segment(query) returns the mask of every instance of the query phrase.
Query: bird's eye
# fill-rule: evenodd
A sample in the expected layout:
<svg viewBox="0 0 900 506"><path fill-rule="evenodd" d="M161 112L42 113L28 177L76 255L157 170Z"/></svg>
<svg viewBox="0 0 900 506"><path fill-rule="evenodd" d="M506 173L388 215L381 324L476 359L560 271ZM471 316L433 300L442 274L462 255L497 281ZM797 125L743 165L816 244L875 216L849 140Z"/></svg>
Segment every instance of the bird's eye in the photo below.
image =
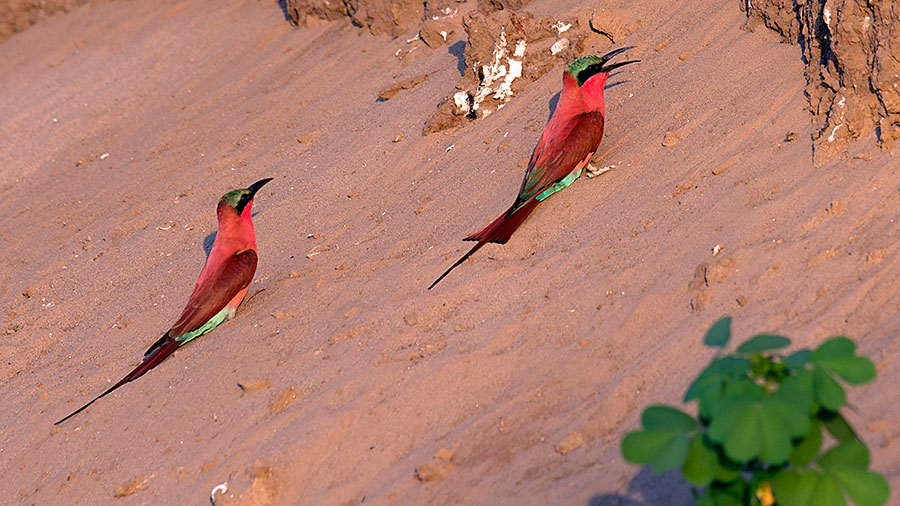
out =
<svg viewBox="0 0 900 506"><path fill-rule="evenodd" d="M252 198L250 192L246 192L241 195L238 204L234 207L238 214L242 214L243 210Z"/></svg>
<svg viewBox="0 0 900 506"><path fill-rule="evenodd" d="M602 72L602 68L605 62L603 59L601 62L594 64L590 65L578 73L578 79L579 85L583 85L588 79L598 73Z"/></svg>

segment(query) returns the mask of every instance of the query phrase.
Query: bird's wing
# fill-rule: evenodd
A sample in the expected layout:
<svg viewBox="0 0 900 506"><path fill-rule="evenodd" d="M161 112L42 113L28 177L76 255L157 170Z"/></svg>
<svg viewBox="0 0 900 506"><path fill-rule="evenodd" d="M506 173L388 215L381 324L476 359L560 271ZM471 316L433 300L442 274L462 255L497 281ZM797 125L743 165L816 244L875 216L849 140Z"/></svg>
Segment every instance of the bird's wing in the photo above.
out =
<svg viewBox="0 0 900 506"><path fill-rule="evenodd" d="M197 329L206 323L226 306L238 293L249 285L253 278L257 265L257 253L251 249L245 249L237 252L230 257L207 278L196 287L180 317L167 334L172 338L176 338L186 333Z"/></svg>
<svg viewBox="0 0 900 506"><path fill-rule="evenodd" d="M603 135L604 119L602 112L596 111L578 115L564 125L559 133L538 144L531 159L517 199L517 204L527 201L575 171L582 169L599 145Z"/></svg>

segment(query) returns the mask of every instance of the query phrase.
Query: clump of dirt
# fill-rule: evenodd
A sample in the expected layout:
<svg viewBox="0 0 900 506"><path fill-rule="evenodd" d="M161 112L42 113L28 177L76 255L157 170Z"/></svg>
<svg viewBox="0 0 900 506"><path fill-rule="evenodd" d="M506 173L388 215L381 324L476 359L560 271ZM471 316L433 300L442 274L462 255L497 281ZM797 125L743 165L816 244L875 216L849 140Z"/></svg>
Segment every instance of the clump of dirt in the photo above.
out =
<svg viewBox="0 0 900 506"><path fill-rule="evenodd" d="M414 473L417 479L422 482L431 482L440 480L450 475L455 471L457 466L452 462L455 455L455 451L445 448L440 448L434 455L432 460L417 466Z"/></svg>
<svg viewBox="0 0 900 506"><path fill-rule="evenodd" d="M392 98L402 91L413 88L425 81L429 77L426 75L420 75L398 82L396 82L380 91L378 95L379 99L386 101Z"/></svg>
<svg viewBox="0 0 900 506"><path fill-rule="evenodd" d="M113 496L117 498L129 496L139 491L144 489L144 485L146 484L147 478L142 475L137 477L134 479L122 484L116 488Z"/></svg>
<svg viewBox="0 0 900 506"><path fill-rule="evenodd" d="M585 23L576 19L552 18L536 18L530 13L517 13L509 9L485 13L480 9L465 16L463 22L467 37L465 52L466 71L456 86L457 91L440 102L437 109L427 120L423 131L424 135L461 125L468 121L487 116L502 107L516 94L550 70L570 62L581 53L588 30Z"/></svg>
<svg viewBox="0 0 900 506"><path fill-rule="evenodd" d="M327 0L286 0L286 11L292 22L296 25L306 25L312 20L323 20L332 21L349 16L348 8L345 2L330 2Z"/></svg>
<svg viewBox="0 0 900 506"><path fill-rule="evenodd" d="M506 9L513 10L517 10L526 6L531 0L478 0L478 10L484 13L489 13L494 11Z"/></svg>
<svg viewBox="0 0 900 506"><path fill-rule="evenodd" d="M437 20L449 16L455 15L458 11L456 4L464 2L466 0L428 0L424 2L425 18L427 20Z"/></svg>
<svg viewBox="0 0 900 506"><path fill-rule="evenodd" d="M79 5L88 3L93 0L12 0L12 1L0 3L0 42L14 34L25 30L39 21L59 12L67 12Z"/></svg>
<svg viewBox="0 0 900 506"><path fill-rule="evenodd" d="M869 2L862 0L762 0L751 2L740 2L750 18L749 26L759 22L779 33L788 42L801 44L807 64L806 75L810 109L814 116L814 154L817 164L823 163L842 150L848 143L875 130L880 147L887 149L900 137L900 91L897 86L900 69L900 13L891 3Z"/></svg>
<svg viewBox="0 0 900 506"><path fill-rule="evenodd" d="M338 2L326 0L286 0L287 13L295 25L305 25L317 19L328 20L334 20L344 17L350 17L355 25L369 29L373 34L385 33L395 38L422 20L425 10L425 3L421 0L345 0Z"/></svg>
<svg viewBox="0 0 900 506"><path fill-rule="evenodd" d="M741 9L746 12L750 20L747 27L752 29L754 22L761 21L768 28L780 34L785 42L792 43L797 42L801 31L799 7L794 0L757 0L752 3L742 0Z"/></svg>

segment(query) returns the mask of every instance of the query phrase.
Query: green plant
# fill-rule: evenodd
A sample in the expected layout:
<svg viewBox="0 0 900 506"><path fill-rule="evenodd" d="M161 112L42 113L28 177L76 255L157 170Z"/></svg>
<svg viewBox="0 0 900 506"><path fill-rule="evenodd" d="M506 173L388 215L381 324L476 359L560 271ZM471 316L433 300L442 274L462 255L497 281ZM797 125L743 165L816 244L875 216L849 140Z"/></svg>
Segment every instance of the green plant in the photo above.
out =
<svg viewBox="0 0 900 506"><path fill-rule="evenodd" d="M855 386L874 379L876 372L870 359L856 355L854 342L845 337L833 337L814 350L800 350L785 356L776 352L790 345L790 340L782 336L763 334L751 338L729 354L720 351L688 388L683 402L698 401L698 418L693 417L675 408L659 405L648 407L642 414L643 429L626 435L622 443L623 456L633 463L650 466L658 473L680 468L685 479L693 486L698 506L747 506L845 506L847 497L860 506L879 506L886 503L890 494L888 483L882 475L868 470L869 452L838 410L845 404L845 392L837 378ZM731 338L731 319L727 317L715 323L706 334L705 345L723 349ZM823 448L823 429L832 437Z"/></svg>

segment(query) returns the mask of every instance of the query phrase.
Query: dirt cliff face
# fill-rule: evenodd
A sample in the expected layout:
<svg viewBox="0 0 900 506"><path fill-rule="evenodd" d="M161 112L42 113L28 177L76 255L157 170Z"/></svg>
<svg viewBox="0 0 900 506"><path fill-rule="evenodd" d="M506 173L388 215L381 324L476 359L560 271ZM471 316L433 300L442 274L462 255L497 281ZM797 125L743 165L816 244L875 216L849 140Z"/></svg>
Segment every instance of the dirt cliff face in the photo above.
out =
<svg viewBox="0 0 900 506"><path fill-rule="evenodd" d="M334 20L344 17L349 17L355 25L369 29L374 34L385 33L395 38L422 20L426 5L422 0L345 0L338 2L334 2L326 0L286 0L287 14L295 24L305 25L314 20Z"/></svg>
<svg viewBox="0 0 900 506"><path fill-rule="evenodd" d="M784 41L801 43L806 61L807 91L810 109L814 116L814 155L818 164L830 159L851 141L875 131L879 144L887 150L900 135L900 34L897 27L900 20L900 2L871 2L864 0L761 0L752 3L741 1L751 20L757 20L781 34Z"/></svg>
<svg viewBox="0 0 900 506"><path fill-rule="evenodd" d="M75 6L88 3L92 0L9 0L0 4L0 42L14 34L25 30L39 21L58 12L68 12Z"/></svg>
<svg viewBox="0 0 900 506"><path fill-rule="evenodd" d="M486 14L479 9L465 16L463 23L467 36L465 51L465 71L456 86L456 91L441 101L437 109L426 122L423 133L428 134L463 124L467 121L485 117L501 108L529 83L535 81L550 70L564 65L582 52L586 31L579 26L578 20L557 18L536 18L530 13L517 14L508 8Z"/></svg>
<svg viewBox="0 0 900 506"><path fill-rule="evenodd" d="M464 0L345 0L338 1L320 0L286 0L285 8L290 19L297 25L308 25L320 20L329 21L349 17L354 24L367 29L374 34L385 33L395 38L406 31L417 28L425 21L436 21L456 14L458 10L457 5ZM486 12L506 8L521 8L528 0L482 0L478 5Z"/></svg>
<svg viewBox="0 0 900 506"><path fill-rule="evenodd" d="M529 12L517 12L496 2L485 0L478 3L478 9L464 16L462 24L467 37L465 45L465 69L452 94L441 100L436 110L425 123L423 134L428 134L463 125L470 121L485 117L501 108L529 85L552 70L559 70L579 56L595 53L599 54L615 46L610 45L631 33L637 24L633 11L618 9L614 14L606 11L560 16L537 17Z"/></svg>
<svg viewBox="0 0 900 506"><path fill-rule="evenodd" d="M464 69L453 93L440 100L436 109L425 122L423 130L424 135L463 125L470 121L485 117L501 108L528 85L548 72L594 50L594 46L605 47L630 33L637 24L629 9L602 10L566 16L536 17L533 13L520 11L531 0L477 0L475 9L459 10L463 3L458 0L345 0L338 2L323 0L286 0L286 12L295 25L312 25L318 20L334 20L349 16L355 25L367 28L372 34L386 33L395 38L406 32L418 29L418 39L432 49L451 43L455 34L465 32ZM401 61L422 46L414 44L396 52ZM415 42L415 37L406 42Z"/></svg>

